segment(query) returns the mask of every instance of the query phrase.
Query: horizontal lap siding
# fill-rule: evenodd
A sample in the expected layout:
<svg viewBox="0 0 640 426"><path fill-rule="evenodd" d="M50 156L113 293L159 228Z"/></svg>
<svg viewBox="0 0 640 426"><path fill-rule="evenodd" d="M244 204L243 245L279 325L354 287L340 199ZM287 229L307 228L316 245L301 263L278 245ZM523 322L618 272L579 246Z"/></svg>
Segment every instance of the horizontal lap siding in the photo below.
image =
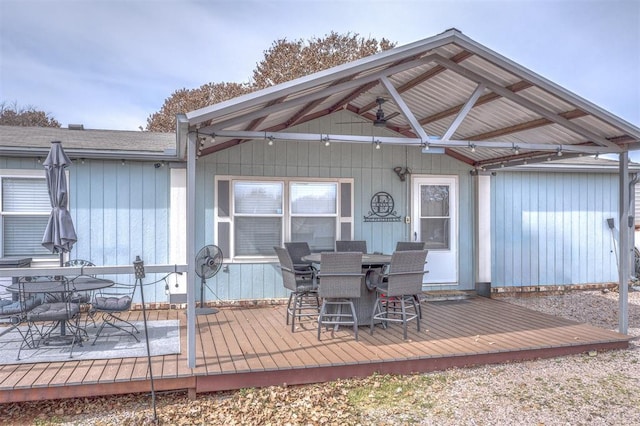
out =
<svg viewBox="0 0 640 426"><path fill-rule="evenodd" d="M524 286L598 283L617 281L616 258L611 234L606 222L606 218L615 218L617 235L618 188L617 175L600 173L516 173L503 172L492 178L492 280L494 286Z"/></svg>

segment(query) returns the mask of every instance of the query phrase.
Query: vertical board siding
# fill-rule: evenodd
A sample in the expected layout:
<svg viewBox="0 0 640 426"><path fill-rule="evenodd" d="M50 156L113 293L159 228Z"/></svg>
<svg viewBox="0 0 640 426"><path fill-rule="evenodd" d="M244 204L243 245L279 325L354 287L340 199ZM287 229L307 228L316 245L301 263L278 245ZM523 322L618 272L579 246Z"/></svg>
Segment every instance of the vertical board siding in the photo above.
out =
<svg viewBox="0 0 640 426"><path fill-rule="evenodd" d="M470 167L449 157L442 155L422 154L419 147L383 145L379 151L371 144L332 143L327 148L323 142L274 141L273 146L269 146L266 141L258 140L248 142L199 159L197 165L197 194L196 231L198 247L215 241L214 216L215 175L288 177L354 178L354 238L367 240L368 250L389 253L393 252L396 241L410 239L410 225L403 223L364 223L363 218L370 211L370 200L374 193L381 191L389 192L393 197L397 214L403 218L411 213L407 198L411 182L409 175L403 183L392 169L397 166L409 167L413 174L441 174L458 176L460 197L459 214L460 289L473 289L472 250L473 215ZM286 298L287 294L282 285L282 280L274 259L272 263L237 263L227 265L228 271L219 273L207 282L220 299ZM291 131L320 131L330 133L328 121L320 120L301 125ZM338 117L335 121L348 121L352 117L347 114L345 120Z"/></svg>
<svg viewBox="0 0 640 426"><path fill-rule="evenodd" d="M503 172L492 178L492 280L494 286L535 286L598 283L617 281L616 259L613 240L605 219L611 217L616 218L616 236L618 227L617 211L618 207L617 175L602 173L565 173Z"/></svg>
<svg viewBox="0 0 640 426"><path fill-rule="evenodd" d="M168 167L155 168L153 163L127 161L124 165L119 161L93 160L75 161L69 168L69 207L78 239L69 255L70 259L77 258L89 260L97 265L130 265L138 254L148 264L160 264L168 262L169 205L170 187ZM169 297L165 294L164 281L153 283L162 277L157 274L148 274L145 280L145 299L150 302L166 302ZM0 169L42 169L42 165L34 159L12 158L0 158ZM135 277L127 275L109 276L117 282L132 283ZM141 300L138 291L135 297L136 304Z"/></svg>
<svg viewBox="0 0 640 426"><path fill-rule="evenodd" d="M158 264L167 263L169 258L168 238L169 228L169 205L170 187L168 167L155 168L153 163L127 161L124 165L117 161L86 160L84 164L76 161L70 169L70 209L78 237L77 241L69 257L87 259L98 265L130 265L138 254L146 264ZM145 299L149 302L165 302L169 299L165 292L165 285L160 274L148 274L145 278ZM111 276L116 282L131 283L135 277L127 275ZM135 302L140 302L140 294L136 291Z"/></svg>

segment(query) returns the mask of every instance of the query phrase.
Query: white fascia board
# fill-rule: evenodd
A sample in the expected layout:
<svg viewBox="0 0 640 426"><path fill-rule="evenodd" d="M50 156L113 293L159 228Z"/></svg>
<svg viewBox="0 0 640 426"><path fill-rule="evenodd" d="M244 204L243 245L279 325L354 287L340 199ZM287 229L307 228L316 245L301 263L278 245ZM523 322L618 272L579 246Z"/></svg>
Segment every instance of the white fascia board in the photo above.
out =
<svg viewBox="0 0 640 426"><path fill-rule="evenodd" d="M617 128L640 141L640 128L588 101L587 100L518 64L469 38L461 33L456 33L454 43L464 49L488 61L528 82L532 83L542 89L551 93L567 102L592 115L603 120L612 126Z"/></svg>
<svg viewBox="0 0 640 426"><path fill-rule="evenodd" d="M186 158L187 137L189 129L189 123L187 118L185 114L176 114L176 156L179 158Z"/></svg>
<svg viewBox="0 0 640 426"><path fill-rule="evenodd" d="M357 74L383 65L405 59L450 43L454 40L457 30L450 30L441 34L403 46L392 49L345 64L341 65L287 82L273 86L220 103L189 112L186 115L190 125L196 125L224 114L234 113L254 104L274 101L295 92L304 91L317 86L331 83L351 75Z"/></svg>

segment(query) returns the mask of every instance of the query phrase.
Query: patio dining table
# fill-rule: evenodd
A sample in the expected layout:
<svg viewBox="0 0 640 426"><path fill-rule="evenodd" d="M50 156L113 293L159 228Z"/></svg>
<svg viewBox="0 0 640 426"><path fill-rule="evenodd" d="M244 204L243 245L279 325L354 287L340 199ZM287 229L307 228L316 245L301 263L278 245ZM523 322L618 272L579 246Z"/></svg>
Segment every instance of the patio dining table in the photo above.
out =
<svg viewBox="0 0 640 426"><path fill-rule="evenodd" d="M21 291L33 294L67 294L63 297L74 295L81 292L89 292L110 287L114 285L114 281L95 277L82 275L68 279L68 284L62 279L56 279L49 281L39 283L21 288L18 283L14 283L7 287L8 292L17 293ZM59 321L60 336L64 341L66 332L65 329L65 320Z"/></svg>
<svg viewBox="0 0 640 426"><path fill-rule="evenodd" d="M370 272L382 268L391 262L391 255L374 253L372 254L363 254L362 261L363 270L367 271L362 281L360 292L360 297L353 299L359 326L365 325L369 325L376 299L375 283L370 280ZM313 253L302 258L303 260L312 262L319 265L319 270L322 271L321 258L321 253Z"/></svg>

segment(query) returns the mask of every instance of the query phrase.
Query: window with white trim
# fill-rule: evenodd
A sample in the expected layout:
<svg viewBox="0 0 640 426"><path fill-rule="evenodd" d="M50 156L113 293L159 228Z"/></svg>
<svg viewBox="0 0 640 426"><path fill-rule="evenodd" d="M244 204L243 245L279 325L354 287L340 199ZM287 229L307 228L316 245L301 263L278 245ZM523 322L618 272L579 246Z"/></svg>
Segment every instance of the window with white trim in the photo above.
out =
<svg viewBox="0 0 640 426"><path fill-rule="evenodd" d="M42 173L35 173L30 174L23 171L14 174L8 173L0 176L0 255L4 257L12 256L45 258L51 257L51 253L42 246L42 240L51 210L46 180Z"/></svg>
<svg viewBox="0 0 640 426"><path fill-rule="evenodd" d="M216 178L216 228L215 242L222 250L225 258L239 260L274 256L273 246L282 246L285 241L306 241L314 252L333 250L336 239L352 239L353 219L351 211L353 179L347 179L247 178L220 176Z"/></svg>

